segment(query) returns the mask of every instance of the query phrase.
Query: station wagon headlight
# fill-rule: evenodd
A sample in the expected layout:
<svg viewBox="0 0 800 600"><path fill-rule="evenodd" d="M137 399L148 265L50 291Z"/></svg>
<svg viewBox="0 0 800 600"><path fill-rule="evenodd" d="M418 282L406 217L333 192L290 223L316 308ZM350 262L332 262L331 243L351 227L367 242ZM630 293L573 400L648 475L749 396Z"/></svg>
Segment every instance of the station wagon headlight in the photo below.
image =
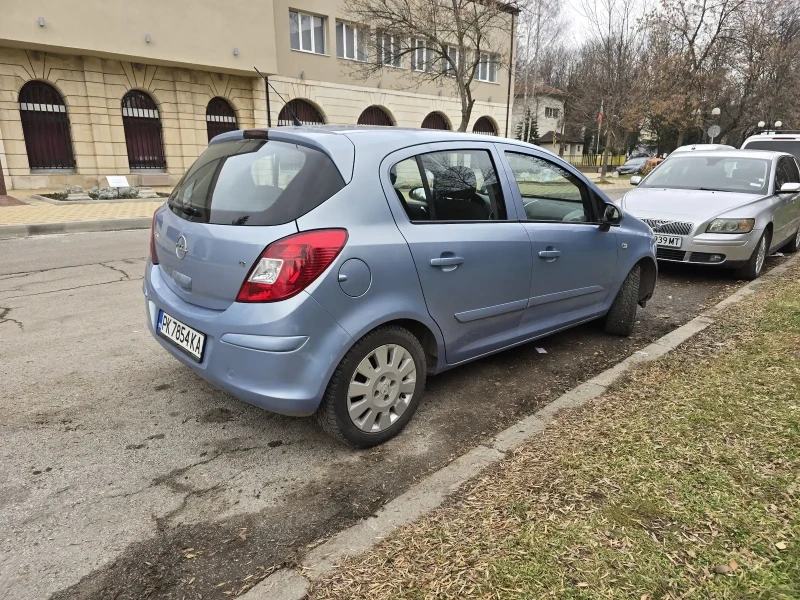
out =
<svg viewBox="0 0 800 600"><path fill-rule="evenodd" d="M706 232L713 233L725 233L734 234L747 233L753 230L755 223L755 219L714 219L708 226Z"/></svg>

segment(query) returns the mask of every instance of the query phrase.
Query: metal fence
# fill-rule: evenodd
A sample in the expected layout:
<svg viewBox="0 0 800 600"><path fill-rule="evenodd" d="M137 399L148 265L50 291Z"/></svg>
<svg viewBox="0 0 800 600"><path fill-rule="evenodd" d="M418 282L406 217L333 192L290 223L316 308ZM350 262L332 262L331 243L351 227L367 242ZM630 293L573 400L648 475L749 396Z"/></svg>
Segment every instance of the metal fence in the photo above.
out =
<svg viewBox="0 0 800 600"><path fill-rule="evenodd" d="M579 167L600 167L602 163L603 153L599 154L587 154L565 155L561 157L574 166ZM607 158L607 163L608 167L615 167L621 165L625 162L625 155L617 155L609 154Z"/></svg>

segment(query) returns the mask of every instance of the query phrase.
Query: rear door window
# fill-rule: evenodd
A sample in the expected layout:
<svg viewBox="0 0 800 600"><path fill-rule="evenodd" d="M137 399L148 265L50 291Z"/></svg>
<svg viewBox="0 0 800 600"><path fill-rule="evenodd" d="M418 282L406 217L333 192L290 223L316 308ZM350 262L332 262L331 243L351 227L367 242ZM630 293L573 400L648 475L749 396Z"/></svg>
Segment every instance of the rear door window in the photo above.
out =
<svg viewBox="0 0 800 600"><path fill-rule="evenodd" d="M393 166L390 171L390 180L411 222L507 221L507 210L504 197L490 153L485 150L471 150L465 149L427 153L407 159Z"/></svg>
<svg viewBox="0 0 800 600"><path fill-rule="evenodd" d="M189 170L170 196L168 206L176 214L190 221L241 226L263 226L284 224L300 217L321 204L345 186L344 180L331 160L322 152L302 146L275 141L244 139L224 142L210 145Z"/></svg>

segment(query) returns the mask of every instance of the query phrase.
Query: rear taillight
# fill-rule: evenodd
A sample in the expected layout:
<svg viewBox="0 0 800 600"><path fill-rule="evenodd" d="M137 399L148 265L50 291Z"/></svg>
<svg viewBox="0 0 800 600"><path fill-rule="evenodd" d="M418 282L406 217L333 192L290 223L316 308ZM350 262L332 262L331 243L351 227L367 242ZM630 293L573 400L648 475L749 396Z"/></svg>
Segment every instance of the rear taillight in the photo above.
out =
<svg viewBox="0 0 800 600"><path fill-rule="evenodd" d="M150 258L151 262L155 265L159 264L155 241L156 225L156 215L154 213L151 227L150 246Z"/></svg>
<svg viewBox="0 0 800 600"><path fill-rule="evenodd" d="M237 302L272 302L287 299L302 291L327 269L347 243L348 233L343 229L327 229L298 233L274 242L265 249L250 271L237 296Z"/></svg>

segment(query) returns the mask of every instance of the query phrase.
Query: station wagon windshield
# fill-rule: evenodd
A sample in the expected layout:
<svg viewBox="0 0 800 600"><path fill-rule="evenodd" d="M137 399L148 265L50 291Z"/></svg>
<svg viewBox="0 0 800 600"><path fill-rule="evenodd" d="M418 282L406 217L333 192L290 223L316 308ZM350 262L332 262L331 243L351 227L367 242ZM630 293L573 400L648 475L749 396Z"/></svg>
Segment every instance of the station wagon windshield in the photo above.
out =
<svg viewBox="0 0 800 600"><path fill-rule="evenodd" d="M769 186L770 161L762 159L722 156L692 156L673 156L664 162L641 183L639 187L654 188L688 189L757 194L766 194Z"/></svg>

